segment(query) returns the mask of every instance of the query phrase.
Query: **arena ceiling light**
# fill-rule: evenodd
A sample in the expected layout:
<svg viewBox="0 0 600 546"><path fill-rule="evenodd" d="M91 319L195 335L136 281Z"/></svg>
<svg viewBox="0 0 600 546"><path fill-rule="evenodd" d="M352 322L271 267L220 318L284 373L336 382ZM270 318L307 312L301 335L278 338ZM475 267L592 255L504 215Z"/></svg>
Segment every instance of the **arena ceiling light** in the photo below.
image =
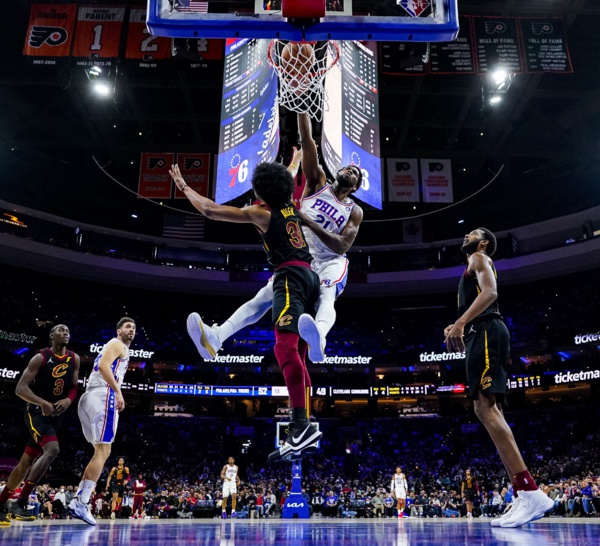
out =
<svg viewBox="0 0 600 546"><path fill-rule="evenodd" d="M87 77L91 84L94 93L101 97L106 98L113 96L115 90L115 86L111 81L109 72L105 72L101 66L93 65L85 70Z"/></svg>

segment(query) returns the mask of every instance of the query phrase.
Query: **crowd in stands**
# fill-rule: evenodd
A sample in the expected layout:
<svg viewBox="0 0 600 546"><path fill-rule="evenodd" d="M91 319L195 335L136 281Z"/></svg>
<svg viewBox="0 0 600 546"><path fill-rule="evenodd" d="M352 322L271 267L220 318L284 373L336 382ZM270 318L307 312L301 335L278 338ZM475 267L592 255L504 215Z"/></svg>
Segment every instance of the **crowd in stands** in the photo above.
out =
<svg viewBox="0 0 600 546"><path fill-rule="evenodd" d="M399 464L408 477L409 491L405 515L415 517L461 517L467 515L461 494L461 485L466 468L471 469L478 485L474 516L493 517L509 508L512 498L511 485L487 435L470 417L427 419L323 420L320 424L324 434L321 452L303 461L303 490L315 517L396 517L395 501L390 494L391 476ZM291 474L290 464L266 465L266 457L274 437L274 421L267 419L244 421L220 418L159 418L125 412L121 421L120 432L105 474L121 455L131 470L131 480L141 479L146 482L142 513L132 513L134 483L129 483L118 517L218 517L230 499L222 499L220 472L228 457L235 455L242 483L238 493L237 516L242 517L277 517L290 490ZM551 515L565 517L591 517L600 513L600 407L596 405L508 413L508 417L531 472L538 484L556 502ZM71 411L60 434L61 452L47 476L48 484L39 487L32 496L31 510L42 517L67 518L64 508L77 485L76 480L89 458L91 447L84 442L75 414ZM24 428L15 416L1 425L0 457L19 457L24 444ZM92 501L94 512L98 517L110 517L110 494L104 491L107 477L103 475Z"/></svg>

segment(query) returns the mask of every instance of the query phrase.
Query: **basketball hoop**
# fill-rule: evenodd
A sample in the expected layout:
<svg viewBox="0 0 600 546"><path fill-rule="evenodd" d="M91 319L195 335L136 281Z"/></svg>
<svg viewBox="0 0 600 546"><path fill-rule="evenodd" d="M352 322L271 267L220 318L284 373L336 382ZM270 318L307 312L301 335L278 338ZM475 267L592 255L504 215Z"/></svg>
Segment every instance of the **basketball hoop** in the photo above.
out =
<svg viewBox="0 0 600 546"><path fill-rule="evenodd" d="M324 85L325 77L338 62L340 57L340 47L336 41L329 41L312 43L302 42L285 42L274 38L268 45L268 62L278 75L279 85L278 101L280 105L295 113L305 113L317 121L321 121L323 112L327 106L327 95Z"/></svg>

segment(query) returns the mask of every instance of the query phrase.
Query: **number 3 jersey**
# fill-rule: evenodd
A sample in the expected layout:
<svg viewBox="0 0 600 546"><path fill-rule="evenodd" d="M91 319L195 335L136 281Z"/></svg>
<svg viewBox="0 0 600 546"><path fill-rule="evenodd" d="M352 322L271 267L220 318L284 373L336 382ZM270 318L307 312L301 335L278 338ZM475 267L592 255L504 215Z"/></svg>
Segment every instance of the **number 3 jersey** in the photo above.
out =
<svg viewBox="0 0 600 546"><path fill-rule="evenodd" d="M38 372L30 388L34 394L44 400L53 404L58 401L67 397L68 392L72 386L74 367L75 354L71 351L67 350L64 356L59 356L53 353L50 348L45 348L40 351L43 358L43 363Z"/></svg>
<svg viewBox="0 0 600 546"><path fill-rule="evenodd" d="M343 202L339 201L335 195L331 184L326 184L324 188L311 196L307 196L302 198L300 210L312 220L321 226L324 230L336 234L340 234L347 224L355 203L350 200ZM303 231L311 253L315 259L320 261L340 257L340 255L332 250L324 243L308 228L304 226Z"/></svg>
<svg viewBox="0 0 600 546"><path fill-rule="evenodd" d="M310 263L313 259L310 252L302 230L296 208L290 202L283 207L271 209L271 217L268 230L261 235L266 253L268 262L276 268L287 262L292 261Z"/></svg>
<svg viewBox="0 0 600 546"><path fill-rule="evenodd" d="M115 338L112 339L115 340L119 343L121 343L125 350L125 357L115 359L111 364L111 370L118 385L121 386L124 377L128 367L129 359L129 350L127 346ZM99 370L99 364L103 354L108 345L107 343L95 359L92 371L88 379L86 390L88 390L99 387L108 387L108 384L102 376Z"/></svg>

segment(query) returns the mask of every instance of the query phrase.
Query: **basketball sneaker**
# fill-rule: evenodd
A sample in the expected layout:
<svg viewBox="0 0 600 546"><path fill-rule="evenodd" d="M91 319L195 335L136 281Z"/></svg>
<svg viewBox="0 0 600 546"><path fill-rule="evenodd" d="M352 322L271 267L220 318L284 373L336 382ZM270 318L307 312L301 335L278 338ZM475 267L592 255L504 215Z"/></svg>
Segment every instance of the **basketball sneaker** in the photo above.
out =
<svg viewBox="0 0 600 546"><path fill-rule="evenodd" d="M221 343L214 327L209 327L203 323L202 319L198 313L191 313L187 319L187 330L199 353L204 360L214 360L217 353L221 347Z"/></svg>
<svg viewBox="0 0 600 546"><path fill-rule="evenodd" d="M227 519L227 513L226 511L222 511L222 519Z"/></svg>
<svg viewBox="0 0 600 546"><path fill-rule="evenodd" d="M20 521L35 521L36 517L34 516L23 506L24 502L23 503L19 500L13 502L11 506L7 509L8 513L13 520Z"/></svg>
<svg viewBox="0 0 600 546"><path fill-rule="evenodd" d="M0 527L3 526L10 526L10 521L7 517L7 512L6 503L0 503Z"/></svg>
<svg viewBox="0 0 600 546"><path fill-rule="evenodd" d="M279 449L279 454L282 459L297 457L305 454L304 452L319 440L322 434L318 429L316 425L307 420L296 423L291 422L289 426L289 431L285 442Z"/></svg>
<svg viewBox="0 0 600 546"><path fill-rule="evenodd" d="M321 363L325 361L325 351L326 341L320 332L316 323L312 316L306 313L299 316L298 328L300 337L305 340L308 345L308 358L314 363Z"/></svg>
<svg viewBox="0 0 600 546"><path fill-rule="evenodd" d="M508 527L512 528L521 526L541 518L550 510L554 507L554 502L539 489L534 491L518 491L518 497L520 501L516 509L511 509L511 516L505 520L501 522L500 526L504 528Z"/></svg>
<svg viewBox="0 0 600 546"><path fill-rule="evenodd" d="M68 510L70 515L74 518L79 519L91 525L96 525L96 521L91 513L89 504L84 504L80 501L79 497L74 497L69 504Z"/></svg>
<svg viewBox="0 0 600 546"><path fill-rule="evenodd" d="M499 517L495 518L490 521L491 525L495 527L500 527L502 522L508 520L509 516L510 518L518 506L520 502L520 497L515 497L512 502L512 505L510 509Z"/></svg>

